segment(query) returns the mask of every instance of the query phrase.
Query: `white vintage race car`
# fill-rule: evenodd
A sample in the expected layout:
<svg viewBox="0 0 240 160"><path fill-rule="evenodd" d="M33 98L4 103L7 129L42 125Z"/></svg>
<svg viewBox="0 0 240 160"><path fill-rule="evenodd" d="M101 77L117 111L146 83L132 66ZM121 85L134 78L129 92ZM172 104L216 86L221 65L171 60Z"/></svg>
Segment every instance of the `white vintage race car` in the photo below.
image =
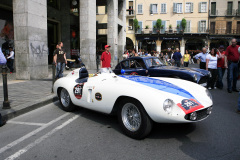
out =
<svg viewBox="0 0 240 160"><path fill-rule="evenodd" d="M73 111L77 105L92 110L108 114L117 114L121 127L126 135L136 139L141 139L148 135L151 131L153 122L162 123L187 123L200 121L208 117L211 113L213 104L211 95L207 89L195 83L179 79L170 78L148 77L129 75L116 75L110 71L106 73L99 74L92 77L88 77L88 71L84 68L80 68L69 73L66 77L58 79L54 84L54 92L59 98L63 110L68 111Z"/></svg>

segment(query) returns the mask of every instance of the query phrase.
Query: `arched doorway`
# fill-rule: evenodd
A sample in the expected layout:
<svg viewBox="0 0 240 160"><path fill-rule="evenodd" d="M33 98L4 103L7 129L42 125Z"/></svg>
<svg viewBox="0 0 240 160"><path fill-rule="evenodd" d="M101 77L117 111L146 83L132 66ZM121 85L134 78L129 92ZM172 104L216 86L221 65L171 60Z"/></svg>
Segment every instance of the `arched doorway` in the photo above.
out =
<svg viewBox="0 0 240 160"><path fill-rule="evenodd" d="M201 50L204 45L205 44L203 40L199 39L189 39L186 41L185 48L188 50Z"/></svg>
<svg viewBox="0 0 240 160"><path fill-rule="evenodd" d="M126 49L129 50L133 50L134 48L134 44L132 40L128 37L126 37Z"/></svg>
<svg viewBox="0 0 240 160"><path fill-rule="evenodd" d="M148 53L150 53L154 51L156 51L156 41L154 40L140 40L138 44L138 49L140 49L145 52L148 51Z"/></svg>
<svg viewBox="0 0 240 160"><path fill-rule="evenodd" d="M172 50L176 50L174 49L179 48L180 50L180 42L177 40L163 40L161 46L161 51L165 53L166 51L167 53L168 48L171 48Z"/></svg>
<svg viewBox="0 0 240 160"><path fill-rule="evenodd" d="M229 47L229 44L227 40L225 39L213 39L215 40L211 40L210 47L211 48L219 48L220 45L223 45L225 48L226 49L228 45Z"/></svg>

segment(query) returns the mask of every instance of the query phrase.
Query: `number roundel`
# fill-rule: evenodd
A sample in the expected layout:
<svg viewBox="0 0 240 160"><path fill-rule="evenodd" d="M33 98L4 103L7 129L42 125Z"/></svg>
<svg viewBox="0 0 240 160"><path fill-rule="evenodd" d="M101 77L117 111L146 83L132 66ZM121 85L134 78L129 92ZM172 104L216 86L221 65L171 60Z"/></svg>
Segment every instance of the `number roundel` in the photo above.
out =
<svg viewBox="0 0 240 160"><path fill-rule="evenodd" d="M81 84L78 84L74 87L73 92L75 96L77 99L81 99L82 97L82 92L84 84L83 83L79 83Z"/></svg>

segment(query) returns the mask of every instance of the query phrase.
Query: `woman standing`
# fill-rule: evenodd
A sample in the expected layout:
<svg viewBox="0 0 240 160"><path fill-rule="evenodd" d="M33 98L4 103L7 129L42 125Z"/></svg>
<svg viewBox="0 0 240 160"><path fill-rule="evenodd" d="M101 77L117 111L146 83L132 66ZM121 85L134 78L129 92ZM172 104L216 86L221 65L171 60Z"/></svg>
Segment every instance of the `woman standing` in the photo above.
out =
<svg viewBox="0 0 240 160"><path fill-rule="evenodd" d="M189 55L188 50L186 50L184 56L183 55L184 63L184 67L188 67L189 63L189 61L191 58L190 53Z"/></svg>
<svg viewBox="0 0 240 160"><path fill-rule="evenodd" d="M213 48L210 53L210 55L209 53L206 57L206 70L210 71L212 76L208 79L207 86L207 87L209 90L214 89L216 89L215 85L217 78L218 71L217 70L217 59L218 61L217 49Z"/></svg>

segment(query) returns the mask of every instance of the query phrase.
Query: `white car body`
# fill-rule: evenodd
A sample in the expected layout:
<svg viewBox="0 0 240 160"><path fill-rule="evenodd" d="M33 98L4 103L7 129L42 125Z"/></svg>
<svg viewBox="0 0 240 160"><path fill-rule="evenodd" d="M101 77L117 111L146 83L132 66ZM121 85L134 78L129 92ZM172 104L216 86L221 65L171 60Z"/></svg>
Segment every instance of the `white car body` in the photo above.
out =
<svg viewBox="0 0 240 160"><path fill-rule="evenodd" d="M77 106L104 113L111 114L113 110L113 108L117 106L117 100L121 97L130 97L136 99L141 103L149 117L155 122L160 123L181 123L196 122L205 119L208 115L204 116L204 118L197 120L190 120L185 118L186 114L203 110L212 107L213 104L210 93L203 87L195 83L184 80L171 78L147 77L127 75L118 76L113 73L103 73L93 77L89 77L87 81L83 84L82 93L77 86L78 85L79 69L75 69L66 76L57 80L54 85L54 93L59 96L59 89L64 88L67 90L70 96L72 103ZM174 103L174 104L169 113L164 110L163 106L165 99L171 99ZM185 110L180 106L186 101L186 106L190 106L191 109ZM190 99L199 104L192 108L191 107L191 101L187 101ZM79 95L74 96L80 92L81 92L81 97L79 100Z"/></svg>

